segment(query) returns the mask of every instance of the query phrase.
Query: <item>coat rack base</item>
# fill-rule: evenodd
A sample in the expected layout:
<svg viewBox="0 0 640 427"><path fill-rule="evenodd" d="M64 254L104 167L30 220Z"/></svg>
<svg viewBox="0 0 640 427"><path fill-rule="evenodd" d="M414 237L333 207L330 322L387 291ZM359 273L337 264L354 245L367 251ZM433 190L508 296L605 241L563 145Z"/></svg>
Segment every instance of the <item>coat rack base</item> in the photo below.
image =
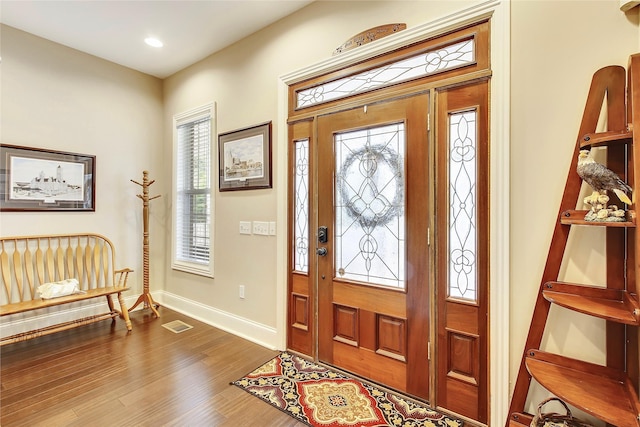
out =
<svg viewBox="0 0 640 427"><path fill-rule="evenodd" d="M154 301L150 293L146 292L139 296L137 300L133 306L127 310L130 312L136 308L140 303L143 303L143 309L150 308L156 317L161 317L157 309L161 305Z"/></svg>

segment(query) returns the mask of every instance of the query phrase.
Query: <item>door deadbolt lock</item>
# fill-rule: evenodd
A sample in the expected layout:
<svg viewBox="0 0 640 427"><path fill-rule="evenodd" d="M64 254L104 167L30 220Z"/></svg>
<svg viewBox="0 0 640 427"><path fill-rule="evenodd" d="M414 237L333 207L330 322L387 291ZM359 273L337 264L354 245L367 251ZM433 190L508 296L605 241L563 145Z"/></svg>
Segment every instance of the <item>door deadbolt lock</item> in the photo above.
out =
<svg viewBox="0 0 640 427"><path fill-rule="evenodd" d="M318 242L321 243L327 243L328 241L328 227L324 226L320 226L318 229Z"/></svg>

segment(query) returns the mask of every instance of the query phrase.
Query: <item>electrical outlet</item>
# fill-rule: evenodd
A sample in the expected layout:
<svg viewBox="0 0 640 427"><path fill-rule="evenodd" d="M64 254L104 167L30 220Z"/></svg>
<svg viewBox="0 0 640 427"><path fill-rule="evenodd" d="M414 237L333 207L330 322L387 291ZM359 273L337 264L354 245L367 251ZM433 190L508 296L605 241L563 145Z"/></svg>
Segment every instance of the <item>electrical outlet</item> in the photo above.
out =
<svg viewBox="0 0 640 427"><path fill-rule="evenodd" d="M250 235L251 233L251 222L247 221L240 221L239 230L240 234L245 234Z"/></svg>
<svg viewBox="0 0 640 427"><path fill-rule="evenodd" d="M272 222L274 221L270 222L269 223L269 235L274 236L276 235L276 222Z"/></svg>
<svg viewBox="0 0 640 427"><path fill-rule="evenodd" d="M239 288L239 297L242 299L246 298L245 297L245 287L244 285L240 285Z"/></svg>
<svg viewBox="0 0 640 427"><path fill-rule="evenodd" d="M253 234L260 235L268 235L269 233L269 222L255 221L253 223Z"/></svg>

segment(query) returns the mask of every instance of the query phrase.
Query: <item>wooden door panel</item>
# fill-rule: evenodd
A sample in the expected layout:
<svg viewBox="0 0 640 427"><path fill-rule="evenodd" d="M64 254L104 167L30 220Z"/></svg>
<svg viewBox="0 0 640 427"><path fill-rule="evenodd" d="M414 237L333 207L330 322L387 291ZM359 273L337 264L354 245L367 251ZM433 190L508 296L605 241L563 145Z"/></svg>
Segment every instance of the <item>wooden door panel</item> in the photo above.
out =
<svg viewBox="0 0 640 427"><path fill-rule="evenodd" d="M292 293L292 302L290 306L293 311L292 316L292 327L303 330L308 332L309 326L309 300L308 296Z"/></svg>
<svg viewBox="0 0 640 427"><path fill-rule="evenodd" d="M437 260L436 286L440 296L437 306L437 405L484 423L488 421L488 374L487 370L489 273L488 268L489 245L488 240L489 173L488 168L488 82L484 81L440 91L437 98L437 170L436 197L439 202L436 217L438 233L437 251L440 255ZM457 220L462 217L470 223L458 230ZM464 184L458 189L456 178L463 174ZM473 245L465 246L467 241L474 241Z"/></svg>
<svg viewBox="0 0 640 427"><path fill-rule="evenodd" d="M334 304L334 313L333 340L341 342L355 347L359 347L359 328L358 309L353 307L348 307L336 304Z"/></svg>
<svg viewBox="0 0 640 427"><path fill-rule="evenodd" d="M333 347L333 360L332 364L350 372L354 372L361 376L395 389L402 390L406 389L407 378L406 363L389 358L384 358L384 362L381 366L381 356L370 350L363 348L354 348L343 343L336 342Z"/></svg>
<svg viewBox="0 0 640 427"><path fill-rule="evenodd" d="M395 290L365 287L365 286L341 282L339 286L335 286L333 295L334 301L346 304L351 304L362 309L377 313L383 313L387 315L403 318L407 317L406 304L406 294Z"/></svg>
<svg viewBox="0 0 640 427"><path fill-rule="evenodd" d="M376 316L377 318L377 344L376 353L405 362L407 361L406 324L406 319L400 319L380 314Z"/></svg>
<svg viewBox="0 0 640 427"><path fill-rule="evenodd" d="M327 248L327 256L318 257L318 352L319 360L413 395L428 399L429 381L428 343L429 339L429 260L427 239L428 219L428 147L427 130L428 94L416 96L318 117L318 226L328 226L329 241L319 246ZM377 251L377 240L371 242L368 233L360 240L346 242L360 247L354 262L370 265L358 257L395 263L400 274L396 280L402 287L380 283L386 279L373 274L373 283L364 283L367 278L347 269L346 274L342 264L334 265L338 253L345 253L345 241L337 249L334 219L340 203L334 197L341 197L341 202L354 200L343 195L336 181L336 135L354 135L374 133L387 127L403 151L396 155L396 144L390 148L380 143L376 136L366 137L367 148L371 137L372 152L358 145L350 146L348 154L356 157L357 171L364 176L363 181L348 181L357 198L362 197L362 206L373 216L386 210L377 197L384 193L368 192L369 166L376 173L380 168L399 165L398 171L386 176L391 183L400 186L404 192L383 195L385 202L402 193L402 216L395 225L401 227L397 239L401 248L396 259L385 258ZM347 218L373 235L380 222L363 216ZM373 255L366 251L372 247ZM397 157L402 163L395 163Z"/></svg>

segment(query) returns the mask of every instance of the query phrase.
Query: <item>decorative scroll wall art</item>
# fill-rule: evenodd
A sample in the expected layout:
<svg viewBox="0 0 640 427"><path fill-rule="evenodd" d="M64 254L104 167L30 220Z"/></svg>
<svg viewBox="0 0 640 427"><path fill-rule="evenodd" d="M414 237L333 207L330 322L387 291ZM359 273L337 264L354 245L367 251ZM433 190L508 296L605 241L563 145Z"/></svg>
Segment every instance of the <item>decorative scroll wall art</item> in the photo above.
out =
<svg viewBox="0 0 640 427"><path fill-rule="evenodd" d="M95 156L89 155L10 145L1 145L0 150L0 211L95 211Z"/></svg>
<svg viewBox="0 0 640 427"><path fill-rule="evenodd" d="M244 190L267 188L272 188L271 143L271 133L272 123L268 122L259 125L230 132L219 134L219 191Z"/></svg>
<svg viewBox="0 0 640 427"><path fill-rule="evenodd" d="M405 23L395 23L393 24L388 24L375 27L364 31L354 36L333 51L333 55L335 55L361 46L408 28Z"/></svg>

